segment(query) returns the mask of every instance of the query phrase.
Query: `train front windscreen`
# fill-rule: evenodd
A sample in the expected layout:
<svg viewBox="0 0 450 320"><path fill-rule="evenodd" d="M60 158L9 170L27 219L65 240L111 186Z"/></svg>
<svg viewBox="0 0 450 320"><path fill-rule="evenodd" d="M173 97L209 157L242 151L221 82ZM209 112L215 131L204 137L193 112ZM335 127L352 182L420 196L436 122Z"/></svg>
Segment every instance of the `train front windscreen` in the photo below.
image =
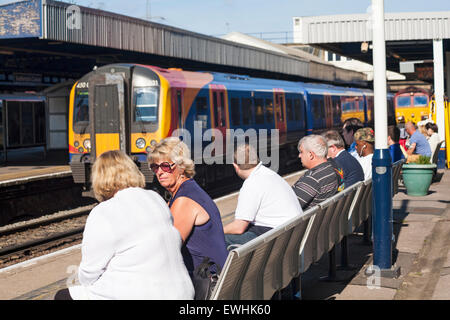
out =
<svg viewBox="0 0 450 320"><path fill-rule="evenodd" d="M88 102L89 98L88 89L77 89L75 93L74 105L73 118L73 128L76 133L84 133L89 124L89 104Z"/></svg>

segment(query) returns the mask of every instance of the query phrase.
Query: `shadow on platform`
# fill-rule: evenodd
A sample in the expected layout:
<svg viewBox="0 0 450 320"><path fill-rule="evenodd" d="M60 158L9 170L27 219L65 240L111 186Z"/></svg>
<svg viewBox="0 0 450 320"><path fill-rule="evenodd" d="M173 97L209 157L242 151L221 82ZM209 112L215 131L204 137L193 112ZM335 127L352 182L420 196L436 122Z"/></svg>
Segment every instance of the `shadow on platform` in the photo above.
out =
<svg viewBox="0 0 450 320"><path fill-rule="evenodd" d="M6 163L1 163L0 166L45 166L68 165L69 163L69 154L67 149L57 150L48 150L46 151L44 147L32 147L28 148L13 149L7 150L7 159Z"/></svg>

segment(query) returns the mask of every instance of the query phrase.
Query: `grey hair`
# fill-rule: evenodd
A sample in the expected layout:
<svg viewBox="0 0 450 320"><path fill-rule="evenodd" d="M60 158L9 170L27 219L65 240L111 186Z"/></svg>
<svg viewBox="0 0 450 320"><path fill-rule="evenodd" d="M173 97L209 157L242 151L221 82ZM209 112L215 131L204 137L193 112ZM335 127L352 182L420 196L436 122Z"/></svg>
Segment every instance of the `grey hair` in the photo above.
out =
<svg viewBox="0 0 450 320"><path fill-rule="evenodd" d="M345 148L345 144L344 141L341 136L337 131L333 130L330 130L326 132L321 135L326 139L328 147L335 146L340 149L341 148Z"/></svg>
<svg viewBox="0 0 450 320"><path fill-rule="evenodd" d="M248 143L244 143L242 144L237 146L237 147L234 154L234 163L238 165L238 167L242 170L247 170L255 167L258 165L259 161L258 155L256 150L253 146Z"/></svg>
<svg viewBox="0 0 450 320"><path fill-rule="evenodd" d="M315 153L317 157L326 159L327 158L328 150L328 146L326 141L325 138L319 135L312 134L304 137L299 141L298 146L299 151L301 146L307 151L310 151Z"/></svg>

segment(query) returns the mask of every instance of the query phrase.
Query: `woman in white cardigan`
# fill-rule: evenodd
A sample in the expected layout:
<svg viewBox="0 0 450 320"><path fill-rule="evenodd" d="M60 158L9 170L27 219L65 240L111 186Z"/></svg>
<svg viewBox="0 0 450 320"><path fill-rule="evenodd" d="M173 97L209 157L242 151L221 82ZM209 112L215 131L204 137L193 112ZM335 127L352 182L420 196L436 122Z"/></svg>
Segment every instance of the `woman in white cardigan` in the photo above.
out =
<svg viewBox="0 0 450 320"><path fill-rule="evenodd" d="M103 153L95 162L92 169L92 183L94 194L101 203L91 211L86 223L82 244L82 258L78 271L79 285L60 290L54 299L194 299L194 289L181 255L182 242L179 232L174 228L172 216L166 203L156 192L142 189L146 183L144 177L132 160L124 152L115 150Z"/></svg>

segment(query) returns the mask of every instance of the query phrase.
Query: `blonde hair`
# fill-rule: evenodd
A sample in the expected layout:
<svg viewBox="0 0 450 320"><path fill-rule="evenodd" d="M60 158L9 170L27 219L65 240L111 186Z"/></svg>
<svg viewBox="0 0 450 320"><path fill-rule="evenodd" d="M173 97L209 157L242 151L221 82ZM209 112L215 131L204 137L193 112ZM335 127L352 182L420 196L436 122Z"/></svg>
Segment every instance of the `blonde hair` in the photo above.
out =
<svg viewBox="0 0 450 320"><path fill-rule="evenodd" d="M117 191L131 187L145 187L145 178L136 165L123 151L117 150L111 150L103 153L96 159L92 168L91 178L93 191L96 199L101 202L112 198Z"/></svg>
<svg viewBox="0 0 450 320"><path fill-rule="evenodd" d="M185 177L191 178L195 176L195 166L194 162L190 157L190 151L187 145L183 142L177 137L169 137L160 141L148 155L147 160L149 165L153 163L158 162L161 160L168 160L175 163L179 168L183 169Z"/></svg>

